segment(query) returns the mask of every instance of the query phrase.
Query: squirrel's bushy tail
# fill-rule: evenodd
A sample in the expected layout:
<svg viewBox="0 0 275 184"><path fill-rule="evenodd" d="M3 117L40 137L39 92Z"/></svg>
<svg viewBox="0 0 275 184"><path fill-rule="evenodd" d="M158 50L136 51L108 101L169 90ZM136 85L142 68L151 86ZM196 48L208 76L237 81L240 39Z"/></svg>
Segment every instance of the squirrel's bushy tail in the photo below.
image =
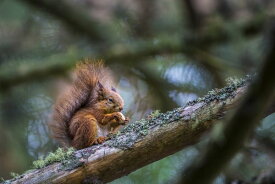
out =
<svg viewBox="0 0 275 184"><path fill-rule="evenodd" d="M53 120L49 124L50 129L53 137L64 146L70 146L72 138L69 133L69 123L75 113L93 99L96 88L96 86L99 80L104 86L109 85L105 82L111 82L111 72L106 68L104 66L102 61L91 61L86 59L78 64L75 71L74 76L73 84L69 88L69 89L63 92L58 98L55 104L53 111Z"/></svg>

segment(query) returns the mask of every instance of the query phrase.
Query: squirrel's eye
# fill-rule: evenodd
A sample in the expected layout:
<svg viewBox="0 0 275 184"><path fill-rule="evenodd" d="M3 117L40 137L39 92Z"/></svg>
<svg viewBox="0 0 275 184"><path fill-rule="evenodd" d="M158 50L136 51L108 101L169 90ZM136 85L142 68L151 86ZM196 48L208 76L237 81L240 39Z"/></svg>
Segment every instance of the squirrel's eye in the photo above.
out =
<svg viewBox="0 0 275 184"><path fill-rule="evenodd" d="M110 102L114 102L113 99L109 98L108 101Z"/></svg>

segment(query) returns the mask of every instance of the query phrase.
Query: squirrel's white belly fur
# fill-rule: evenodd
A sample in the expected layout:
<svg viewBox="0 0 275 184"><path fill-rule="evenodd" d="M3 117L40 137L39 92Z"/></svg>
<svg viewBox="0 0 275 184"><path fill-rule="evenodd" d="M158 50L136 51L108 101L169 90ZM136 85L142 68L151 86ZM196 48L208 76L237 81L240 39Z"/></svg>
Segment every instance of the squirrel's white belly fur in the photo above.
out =
<svg viewBox="0 0 275 184"><path fill-rule="evenodd" d="M106 137L109 133L108 126L101 126L97 125L97 130L98 130L97 134L99 135L97 135L98 137L102 136Z"/></svg>

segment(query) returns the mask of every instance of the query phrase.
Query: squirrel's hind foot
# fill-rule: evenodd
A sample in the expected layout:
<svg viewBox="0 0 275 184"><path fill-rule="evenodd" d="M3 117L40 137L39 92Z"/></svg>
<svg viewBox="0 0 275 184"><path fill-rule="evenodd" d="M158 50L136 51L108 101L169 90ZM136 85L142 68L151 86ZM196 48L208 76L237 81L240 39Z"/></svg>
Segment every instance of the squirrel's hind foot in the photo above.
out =
<svg viewBox="0 0 275 184"><path fill-rule="evenodd" d="M99 138L98 136L94 143L95 144L101 144L110 138L104 136L100 136Z"/></svg>

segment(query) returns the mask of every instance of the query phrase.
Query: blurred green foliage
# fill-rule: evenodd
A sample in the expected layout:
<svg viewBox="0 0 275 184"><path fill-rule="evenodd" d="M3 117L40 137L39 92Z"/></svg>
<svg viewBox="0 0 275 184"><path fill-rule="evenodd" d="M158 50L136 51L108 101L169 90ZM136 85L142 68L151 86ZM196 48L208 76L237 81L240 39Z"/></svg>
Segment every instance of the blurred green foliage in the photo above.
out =
<svg viewBox="0 0 275 184"><path fill-rule="evenodd" d="M70 70L74 65L76 61L86 57L108 57L111 51L118 55L126 50L130 53L141 50L150 46L158 48L163 41L177 45L182 41L186 48L194 49L188 41L196 32L189 29L187 11L180 1L154 0L149 9L143 10L146 5L146 1L139 2L118 0L111 3L107 1L96 2L92 0L72 1L77 6L85 7L90 13L92 18L106 25L111 33L112 45L98 45L87 40L79 34L72 31L60 21L49 15L27 6L21 2L13 0L1 0L0 5L0 79L14 82L7 88L1 89L0 96L0 177L9 178L9 172L21 172L31 168L33 161L45 156L56 149L57 145L49 135L47 124L50 119L52 106L58 93L70 80ZM211 45L203 46L194 54L188 54L171 46L159 53L154 53L143 57L131 58L123 57L117 61L107 60L107 64L116 74L119 86L118 90L125 100L126 114L131 117L132 121L138 120L149 114L155 109L163 111L179 106L183 106L189 101L205 94L210 90L220 86L219 81L224 81L228 77L239 77L252 72L259 66L263 48L262 36L261 32L248 37L241 32L236 25L251 20L264 9L268 12L274 10L274 3L265 1L261 4L257 1L245 1L229 3L234 10L228 19L219 10L218 2L209 2L205 6L199 3L197 8L206 25L197 34L211 33L215 36L215 27L224 26L231 40ZM138 170L111 183L166 183L177 178L179 171L187 166L198 154L208 138L204 136L204 141ZM253 149L248 146L245 150L240 152L225 171L216 179L215 183L225 183L230 180L238 179L242 181L248 181L260 174L263 169L267 170L272 168L269 155L261 150ZM274 128L275 118L274 114L264 119L257 131L274 139ZM264 8L255 9L257 2ZM24 78L25 82L17 79ZM125 48L121 45L130 46Z"/></svg>

